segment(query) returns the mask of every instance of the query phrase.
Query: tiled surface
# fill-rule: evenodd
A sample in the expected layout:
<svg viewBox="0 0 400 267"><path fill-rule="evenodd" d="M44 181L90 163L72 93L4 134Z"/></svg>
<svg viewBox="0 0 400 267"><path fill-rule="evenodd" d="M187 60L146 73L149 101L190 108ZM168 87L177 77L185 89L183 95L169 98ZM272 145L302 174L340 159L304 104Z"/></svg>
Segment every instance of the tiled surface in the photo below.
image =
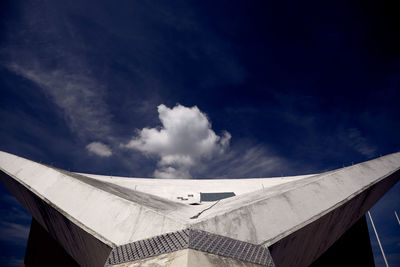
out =
<svg viewBox="0 0 400 267"><path fill-rule="evenodd" d="M196 230L192 229L189 233L189 248L205 252L235 259L267 266L273 266L272 259L267 248L263 246L256 245L226 237L209 233L204 231Z"/></svg>
<svg viewBox="0 0 400 267"><path fill-rule="evenodd" d="M218 235L213 234L203 231L192 229L186 229L184 230L166 234L120 246L113 249L106 263L106 266L118 264L125 262L133 261L183 249L188 248L246 262L259 264L265 266L272 267L274 266L271 255L266 247L253 244Z"/></svg>

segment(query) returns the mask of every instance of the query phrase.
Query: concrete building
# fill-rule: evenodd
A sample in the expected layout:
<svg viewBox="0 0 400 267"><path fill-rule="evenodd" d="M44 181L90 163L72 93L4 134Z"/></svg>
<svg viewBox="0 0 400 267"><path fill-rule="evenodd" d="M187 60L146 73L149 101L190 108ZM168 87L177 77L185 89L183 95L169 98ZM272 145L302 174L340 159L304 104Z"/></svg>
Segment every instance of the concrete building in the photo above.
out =
<svg viewBox="0 0 400 267"><path fill-rule="evenodd" d="M319 174L276 178L244 179L202 179L196 180L127 178L70 172L45 165L4 152L0 152L0 179L21 204L29 211L33 218L25 260L26 267L35 266L242 266L326 266L332 264L343 266L343 256L350 255L347 262L354 260L364 266L373 263L364 214L400 179L400 152L355 165ZM348 248L353 246L355 239L362 254Z"/></svg>

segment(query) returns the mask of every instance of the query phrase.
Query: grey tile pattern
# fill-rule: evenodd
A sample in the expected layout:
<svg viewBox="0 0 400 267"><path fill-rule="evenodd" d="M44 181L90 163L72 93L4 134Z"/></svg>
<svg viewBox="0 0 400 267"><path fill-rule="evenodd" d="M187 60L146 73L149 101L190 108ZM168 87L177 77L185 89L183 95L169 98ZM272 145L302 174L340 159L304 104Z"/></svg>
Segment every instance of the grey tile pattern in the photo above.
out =
<svg viewBox="0 0 400 267"><path fill-rule="evenodd" d="M274 266L271 255L266 247L245 242L237 240L223 236L213 234L203 231L191 229L189 233L189 243L188 247L193 249L209 253L225 257L233 258L242 261L249 262L259 264L265 266Z"/></svg>
<svg viewBox="0 0 400 267"><path fill-rule="evenodd" d="M134 242L114 248L110 254L105 266L115 265L120 263L134 261L166 253L170 253L182 249L188 248L238 260L270 267L274 267L273 261L268 249L266 247L245 242L195 229L185 229L185 230L169 233L151 238Z"/></svg>
<svg viewBox="0 0 400 267"><path fill-rule="evenodd" d="M150 257L183 249L188 247L189 239L189 230L185 230L176 232L172 233L169 233L148 239L142 240L117 247L112 250L108 259L107 258L106 266L111 265L127 262Z"/></svg>

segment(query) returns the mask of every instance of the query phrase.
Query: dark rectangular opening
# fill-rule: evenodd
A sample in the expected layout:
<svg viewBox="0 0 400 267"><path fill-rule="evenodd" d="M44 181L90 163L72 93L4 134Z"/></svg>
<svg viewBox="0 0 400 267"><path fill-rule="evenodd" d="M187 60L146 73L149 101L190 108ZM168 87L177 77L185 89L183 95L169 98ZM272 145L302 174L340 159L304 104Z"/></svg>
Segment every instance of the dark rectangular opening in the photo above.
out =
<svg viewBox="0 0 400 267"><path fill-rule="evenodd" d="M222 199L231 197L235 196L235 193L233 192L219 192L215 193L200 193L200 202L206 201L216 201Z"/></svg>

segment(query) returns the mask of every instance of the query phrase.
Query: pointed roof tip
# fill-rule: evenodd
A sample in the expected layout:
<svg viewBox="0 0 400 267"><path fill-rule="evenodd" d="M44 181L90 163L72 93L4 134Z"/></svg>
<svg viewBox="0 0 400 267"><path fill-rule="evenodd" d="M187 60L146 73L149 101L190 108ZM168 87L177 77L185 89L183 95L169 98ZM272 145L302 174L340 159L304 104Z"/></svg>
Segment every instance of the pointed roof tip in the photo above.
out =
<svg viewBox="0 0 400 267"><path fill-rule="evenodd" d="M37 197L77 225L96 236L104 242L111 245L127 243L133 238L142 238L154 233L162 233L162 229L173 231L184 227L184 223L175 218L168 215L171 211L187 205L166 200L156 196L122 187L112 183L100 181L95 179L42 164L4 152L0 152L0 169L4 174L0 178L3 183L10 185L11 193L19 199L33 216L39 218L45 215L38 214L36 208L30 210L35 203L24 203L27 194ZM147 222L135 222L134 214L147 214L142 216ZM152 220L148 219L150 215Z"/></svg>

